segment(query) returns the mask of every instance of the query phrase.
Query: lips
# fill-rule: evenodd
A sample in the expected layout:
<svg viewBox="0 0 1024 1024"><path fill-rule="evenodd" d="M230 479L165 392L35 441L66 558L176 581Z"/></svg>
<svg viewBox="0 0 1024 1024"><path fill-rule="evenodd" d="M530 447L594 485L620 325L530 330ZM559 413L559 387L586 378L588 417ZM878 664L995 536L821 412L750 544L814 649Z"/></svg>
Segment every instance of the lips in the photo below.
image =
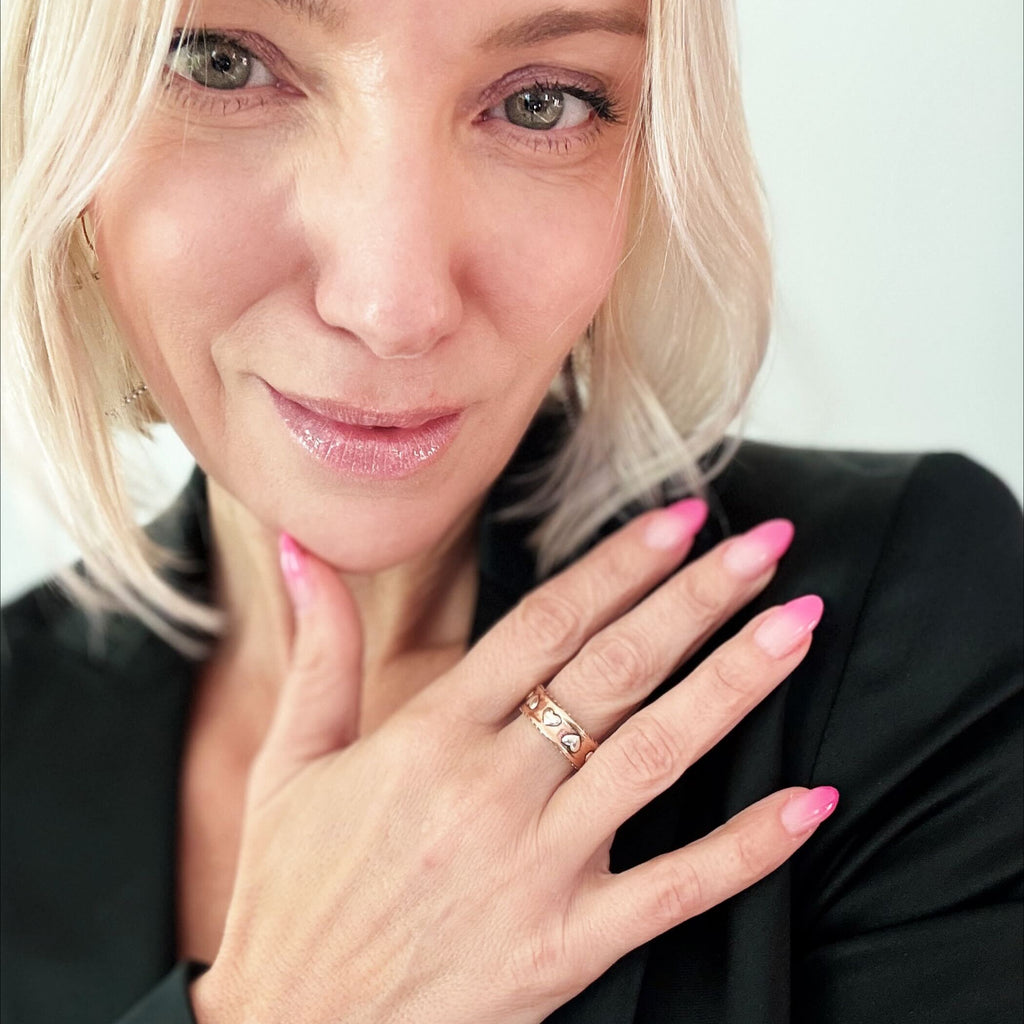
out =
<svg viewBox="0 0 1024 1024"><path fill-rule="evenodd" d="M304 450L320 462L347 475L383 479L396 479L408 476L437 459L453 440L461 420L462 410L450 408L426 408L389 411L361 408L322 398L284 394L267 385L273 404L289 432Z"/></svg>

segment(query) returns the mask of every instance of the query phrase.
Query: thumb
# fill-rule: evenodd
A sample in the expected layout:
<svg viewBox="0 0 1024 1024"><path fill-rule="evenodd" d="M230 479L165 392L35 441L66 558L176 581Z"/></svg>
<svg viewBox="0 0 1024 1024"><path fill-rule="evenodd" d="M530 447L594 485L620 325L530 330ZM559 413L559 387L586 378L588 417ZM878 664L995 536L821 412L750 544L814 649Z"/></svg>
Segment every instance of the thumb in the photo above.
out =
<svg viewBox="0 0 1024 1024"><path fill-rule="evenodd" d="M291 663L280 692L271 724L258 757L257 779L253 783L260 799L269 796L309 763L352 743L358 734L362 665L362 630L356 605L336 570L301 548L289 534L282 533L279 538L281 569L292 603L295 621Z"/></svg>

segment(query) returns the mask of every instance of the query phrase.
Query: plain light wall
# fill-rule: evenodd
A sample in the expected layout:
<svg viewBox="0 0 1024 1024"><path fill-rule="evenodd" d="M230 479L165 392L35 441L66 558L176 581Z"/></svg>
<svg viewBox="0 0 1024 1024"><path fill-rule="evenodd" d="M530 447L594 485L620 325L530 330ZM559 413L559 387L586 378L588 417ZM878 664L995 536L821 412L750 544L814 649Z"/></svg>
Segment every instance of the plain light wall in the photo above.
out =
<svg viewBox="0 0 1024 1024"><path fill-rule="evenodd" d="M969 7L947 0L739 0L743 82L753 138L768 196L776 256L778 305L771 353L751 407L748 435L806 446L894 450L949 449L969 453L1024 494L1022 260L1022 65L1022 9L1019 0L989 0ZM33 504L8 459L0 486L0 594L6 599L73 556L73 550ZM153 508L168 500L189 474L189 456L165 429L152 459Z"/></svg>
<svg viewBox="0 0 1024 1024"><path fill-rule="evenodd" d="M1022 36L1024 28L1020 0L990 0L967 7L951 0L784 0L738 0L744 92L774 227L778 302L773 349L753 405L748 434L800 444L889 449L952 449L968 453L1003 477L1020 498L1024 487L1022 260Z"/></svg>

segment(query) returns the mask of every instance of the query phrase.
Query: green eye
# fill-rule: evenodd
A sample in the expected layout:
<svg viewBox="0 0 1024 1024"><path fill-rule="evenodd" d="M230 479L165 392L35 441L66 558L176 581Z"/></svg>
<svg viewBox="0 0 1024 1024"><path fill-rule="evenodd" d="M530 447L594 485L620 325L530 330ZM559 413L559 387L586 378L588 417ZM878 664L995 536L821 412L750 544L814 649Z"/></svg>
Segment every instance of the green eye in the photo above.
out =
<svg viewBox="0 0 1024 1024"><path fill-rule="evenodd" d="M171 71L204 87L223 90L239 89L250 83L254 70L262 65L250 52L234 41L222 37L199 32L183 36L172 45L166 64Z"/></svg>
<svg viewBox="0 0 1024 1024"><path fill-rule="evenodd" d="M544 83L537 81L508 95L499 103L485 111L488 119L505 121L517 128L535 131L565 130L584 127L595 118L608 123L619 123L621 119L618 109L605 91L564 84L556 81Z"/></svg>
<svg viewBox="0 0 1024 1024"><path fill-rule="evenodd" d="M504 104L505 114L509 122L523 128L546 130L555 127L562 118L565 107L565 94L560 90L545 88L531 88L516 93L506 99Z"/></svg>

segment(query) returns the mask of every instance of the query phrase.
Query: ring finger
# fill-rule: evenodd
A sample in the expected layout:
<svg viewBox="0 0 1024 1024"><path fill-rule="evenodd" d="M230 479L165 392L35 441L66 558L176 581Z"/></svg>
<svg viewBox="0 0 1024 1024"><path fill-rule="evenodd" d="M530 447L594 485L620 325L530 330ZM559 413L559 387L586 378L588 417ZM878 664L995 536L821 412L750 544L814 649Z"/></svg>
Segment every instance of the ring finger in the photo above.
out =
<svg viewBox="0 0 1024 1024"><path fill-rule="evenodd" d="M685 660L695 652L716 629L769 583L777 562L792 540L793 526L783 519L764 523L745 534L726 541L667 581L636 607L590 639L546 687L551 698L577 720L599 742ZM498 738L510 746L509 757L524 760L548 776L553 787L565 779L568 764L552 742L543 766L534 764L538 732L518 714Z"/></svg>

